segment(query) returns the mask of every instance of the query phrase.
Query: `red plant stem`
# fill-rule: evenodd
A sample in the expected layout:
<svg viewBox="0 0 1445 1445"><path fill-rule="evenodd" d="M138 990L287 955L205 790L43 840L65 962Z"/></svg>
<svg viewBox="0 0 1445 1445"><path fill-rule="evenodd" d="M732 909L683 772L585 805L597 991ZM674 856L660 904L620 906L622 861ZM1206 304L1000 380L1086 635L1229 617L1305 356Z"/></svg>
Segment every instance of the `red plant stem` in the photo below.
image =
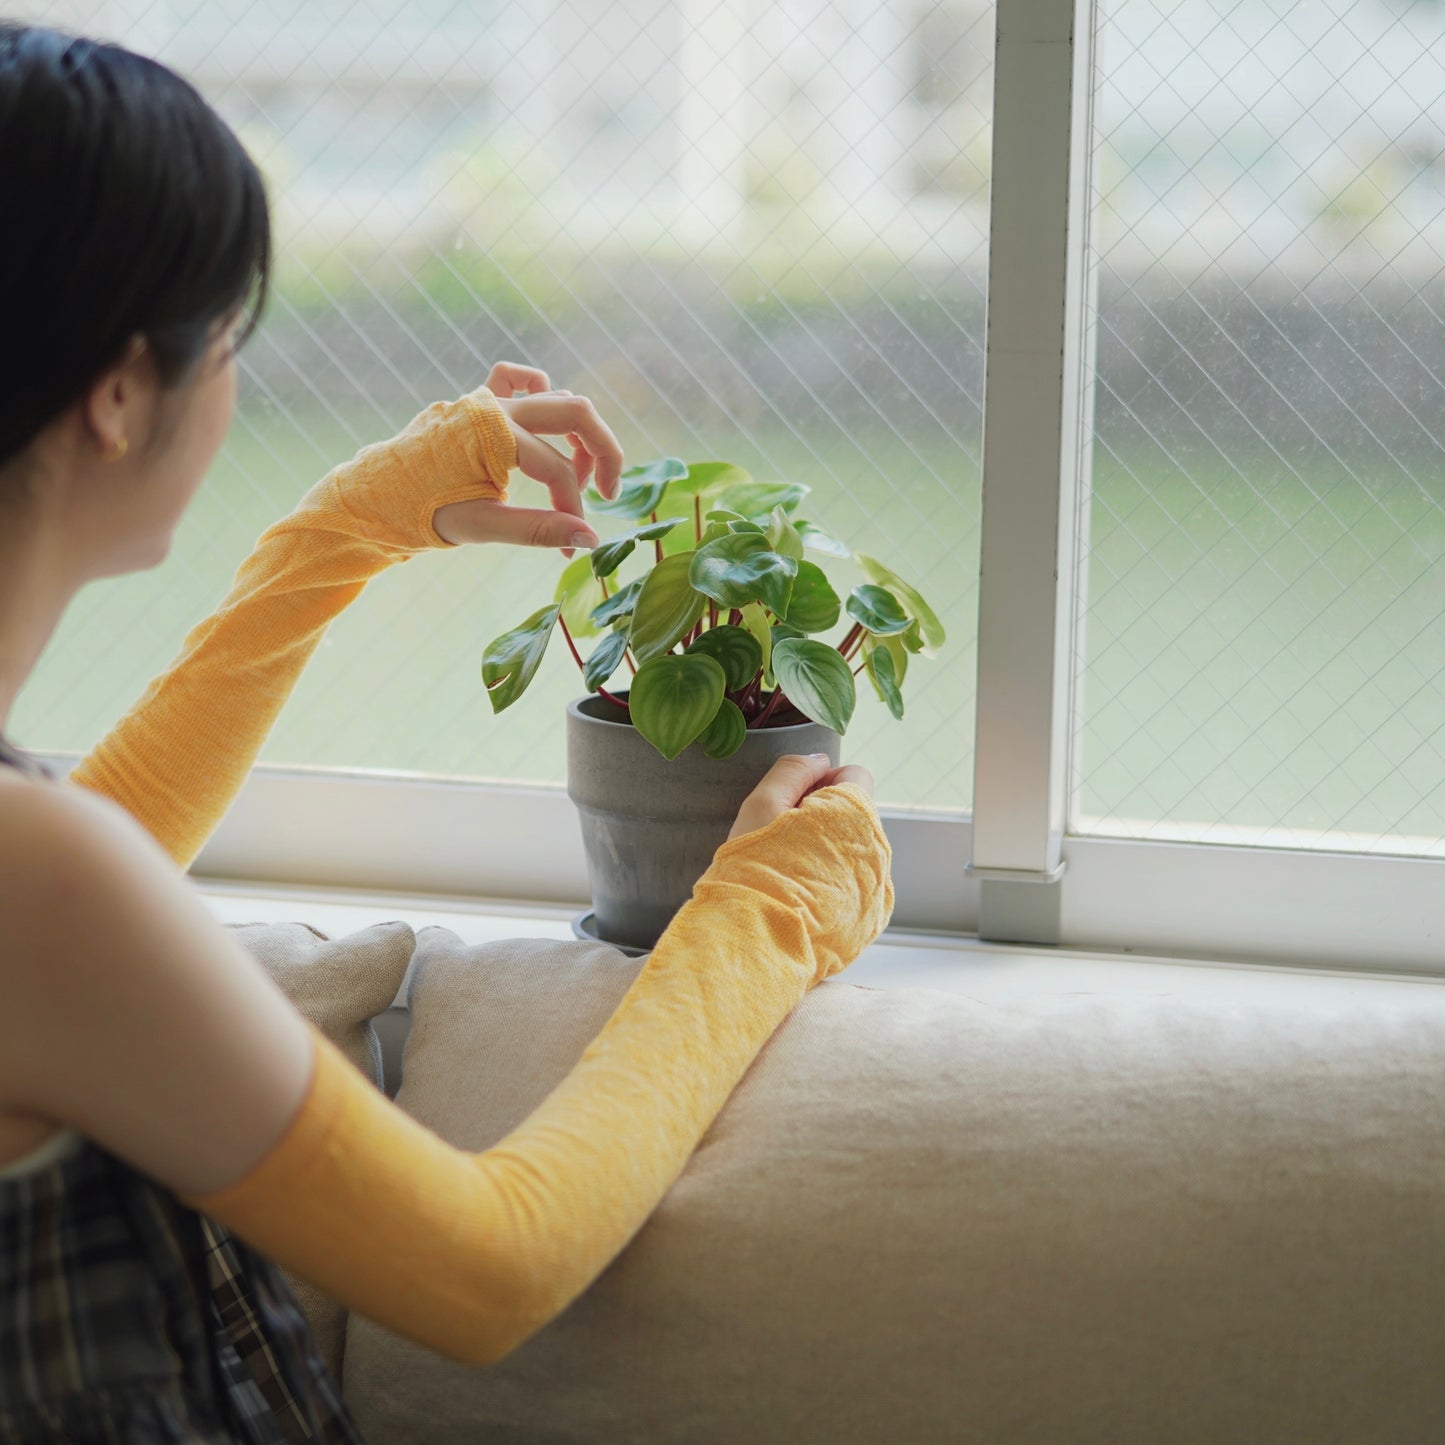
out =
<svg viewBox="0 0 1445 1445"><path fill-rule="evenodd" d="M742 610L734 608L730 611L729 618L729 625L737 626L741 624L742 618Z"/></svg>
<svg viewBox="0 0 1445 1445"><path fill-rule="evenodd" d="M694 501L695 539L699 544L701 541L703 529L701 523L702 519L700 494L695 494Z"/></svg>
<svg viewBox="0 0 1445 1445"><path fill-rule="evenodd" d="M598 581L602 591L603 599L605 600L610 596L605 579L599 576Z"/></svg>
<svg viewBox="0 0 1445 1445"><path fill-rule="evenodd" d="M761 685L762 672L758 672L740 691L736 700L739 710L743 712L746 718L750 707L755 704L757 692Z"/></svg>
<svg viewBox="0 0 1445 1445"><path fill-rule="evenodd" d="M783 698L783 690L778 686L773 693L768 703L751 726L760 729L765 726Z"/></svg>
<svg viewBox="0 0 1445 1445"><path fill-rule="evenodd" d="M709 626L715 629L718 625L718 608L716 602L709 604Z"/></svg>
<svg viewBox="0 0 1445 1445"><path fill-rule="evenodd" d="M559 611L557 620L571 652L580 669L585 671L585 663L578 650L564 618Z"/></svg>
<svg viewBox="0 0 1445 1445"><path fill-rule="evenodd" d="M655 557L656 563L660 564L663 560L663 550L661 538L654 539ZM658 520L658 514L654 510L650 515L651 522L655 524Z"/></svg>
<svg viewBox="0 0 1445 1445"><path fill-rule="evenodd" d="M558 622L572 654L580 669L585 672L585 663L564 620L559 611ZM600 696L625 711L629 711L629 704L613 696L599 686L597 690Z"/></svg>
<svg viewBox="0 0 1445 1445"><path fill-rule="evenodd" d="M850 651L856 643L860 642L864 629L861 623L855 623L846 635L843 641L838 648L839 652L845 659L849 657Z"/></svg>
<svg viewBox="0 0 1445 1445"><path fill-rule="evenodd" d="M865 669L866 665L866 658L852 671L852 675L855 677Z"/></svg>

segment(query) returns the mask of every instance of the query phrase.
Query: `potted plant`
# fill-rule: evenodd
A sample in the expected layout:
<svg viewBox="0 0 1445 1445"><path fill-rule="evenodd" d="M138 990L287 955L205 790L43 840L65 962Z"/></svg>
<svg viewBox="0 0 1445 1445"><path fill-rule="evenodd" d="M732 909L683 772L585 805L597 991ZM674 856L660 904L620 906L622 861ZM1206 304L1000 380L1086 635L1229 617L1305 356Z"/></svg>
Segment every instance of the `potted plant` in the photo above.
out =
<svg viewBox="0 0 1445 1445"><path fill-rule="evenodd" d="M944 640L944 628L916 590L871 556L849 549L796 513L809 488L801 484L758 481L728 462L685 463L669 456L626 471L616 499L591 501L590 510L633 524L565 567L552 602L488 645L481 670L494 713L516 702L535 675L554 631L561 630L588 693L568 707L568 793L580 811L594 905L587 932L624 947L651 948L725 838L743 800L778 756L825 751L835 766L856 702L856 675L863 671L895 719L904 716L901 690L911 654L931 654ZM830 559L853 559L868 579L841 596L810 551ZM833 643L818 636L842 625L844 634ZM578 641L599 638L585 658ZM611 685L624 668L625 686Z"/></svg>

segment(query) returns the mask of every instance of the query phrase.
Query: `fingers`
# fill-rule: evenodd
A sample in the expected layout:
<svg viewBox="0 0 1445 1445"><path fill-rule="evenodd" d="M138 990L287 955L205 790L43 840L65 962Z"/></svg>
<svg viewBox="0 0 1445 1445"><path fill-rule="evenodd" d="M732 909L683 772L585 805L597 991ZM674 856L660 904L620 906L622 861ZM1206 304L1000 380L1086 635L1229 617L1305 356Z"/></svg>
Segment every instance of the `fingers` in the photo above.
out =
<svg viewBox="0 0 1445 1445"><path fill-rule="evenodd" d="M825 754L789 755L778 760L764 777L757 789L784 808L795 807L829 772L829 761Z"/></svg>
<svg viewBox="0 0 1445 1445"><path fill-rule="evenodd" d="M550 390L550 383L546 374L540 370L508 362L498 362L490 370L485 384L498 398L510 398L517 392L533 394Z"/></svg>
<svg viewBox="0 0 1445 1445"><path fill-rule="evenodd" d="M572 459L579 487L585 486L593 470L595 459L585 448L578 434L572 433L566 438L573 451Z"/></svg>
<svg viewBox="0 0 1445 1445"><path fill-rule="evenodd" d="M732 838L764 826L795 806L830 773L830 764L825 754L807 756L789 755L779 759L745 800L728 837Z"/></svg>
<svg viewBox="0 0 1445 1445"><path fill-rule="evenodd" d="M605 498L615 498L620 486L622 447L589 400L552 387L545 371L501 361L492 367L487 382L506 414L517 444L517 466L523 473L546 486L556 514L509 508L516 521L499 518L499 504L466 503L437 510L433 525L446 541L512 541L523 545L561 546L569 557L573 546L596 546L597 536L583 519L582 489L592 480ZM565 436L570 450L570 458L543 440L543 436Z"/></svg>
<svg viewBox="0 0 1445 1445"><path fill-rule="evenodd" d="M596 534L580 515L571 515L558 511L515 508L496 501L473 500L450 504L436 510L432 524L443 539L454 544L492 542L548 548L594 547L599 542Z"/></svg>
<svg viewBox="0 0 1445 1445"><path fill-rule="evenodd" d="M848 783L854 784L867 793L869 797L873 797L875 792L875 784L873 776L868 769L859 765L845 765L832 771L819 783L819 787Z"/></svg>
<svg viewBox="0 0 1445 1445"><path fill-rule="evenodd" d="M580 487L571 464L556 448L527 431L514 428L517 444L519 469L545 486L550 494L553 506L559 511L580 517L583 511Z"/></svg>
<svg viewBox="0 0 1445 1445"><path fill-rule="evenodd" d="M575 478L579 485L594 472L597 489L606 498L613 498L618 490L622 466L622 449L611 429L602 421L590 399L562 392L514 398L507 406L509 415L516 424L532 434L566 436L574 449Z"/></svg>

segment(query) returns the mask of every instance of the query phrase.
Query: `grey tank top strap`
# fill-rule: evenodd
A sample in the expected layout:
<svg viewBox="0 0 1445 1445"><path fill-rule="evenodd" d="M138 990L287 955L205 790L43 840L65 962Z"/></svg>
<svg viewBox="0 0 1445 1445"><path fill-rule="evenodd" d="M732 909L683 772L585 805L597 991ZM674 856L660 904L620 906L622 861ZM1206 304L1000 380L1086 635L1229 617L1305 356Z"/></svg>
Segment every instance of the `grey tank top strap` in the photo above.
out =
<svg viewBox="0 0 1445 1445"><path fill-rule="evenodd" d="M54 774L47 767L15 748L0 735L0 765L10 766L29 776L39 778L53 778Z"/></svg>

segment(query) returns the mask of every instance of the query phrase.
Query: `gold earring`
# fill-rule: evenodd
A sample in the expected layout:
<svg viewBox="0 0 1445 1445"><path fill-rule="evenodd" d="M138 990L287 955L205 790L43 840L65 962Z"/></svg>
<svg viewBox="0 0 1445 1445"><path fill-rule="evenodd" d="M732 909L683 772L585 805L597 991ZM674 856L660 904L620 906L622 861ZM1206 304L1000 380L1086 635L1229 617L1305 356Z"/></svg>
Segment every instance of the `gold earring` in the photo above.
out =
<svg viewBox="0 0 1445 1445"><path fill-rule="evenodd" d="M128 440L123 436L117 439L112 448L103 454L103 460L110 461L117 461L125 456L128 446Z"/></svg>

